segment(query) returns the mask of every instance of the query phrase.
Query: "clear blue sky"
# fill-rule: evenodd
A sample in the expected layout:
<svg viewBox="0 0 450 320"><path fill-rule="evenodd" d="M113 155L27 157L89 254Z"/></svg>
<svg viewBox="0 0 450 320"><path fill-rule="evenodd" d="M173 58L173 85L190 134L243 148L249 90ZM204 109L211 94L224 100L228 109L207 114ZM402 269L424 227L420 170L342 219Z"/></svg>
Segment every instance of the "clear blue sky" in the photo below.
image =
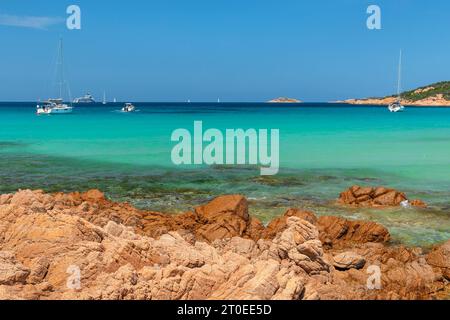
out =
<svg viewBox="0 0 450 320"><path fill-rule="evenodd" d="M79 96L89 90L99 99L105 89L110 99L114 96L121 100L144 101L214 101L219 97L224 101L262 101L279 96L295 97L307 101L319 101L390 94L395 91L398 53L401 47L404 52L404 88L411 88L437 81L450 80L450 1L446 0L340 0L317 0L313 1L287 0L142 0L116 1L96 0L66 1L44 0L37 1L17 0L2 0L0 4L0 101L26 100L33 101L48 94L48 88L52 81L53 62L59 36L63 35L72 96ZM71 4L80 5L82 12L82 31L70 31L65 28L66 7ZM366 28L366 10L369 4L378 4L382 10L382 31L371 31ZM37 22L46 24L46 29L36 28L35 17L49 17Z"/></svg>

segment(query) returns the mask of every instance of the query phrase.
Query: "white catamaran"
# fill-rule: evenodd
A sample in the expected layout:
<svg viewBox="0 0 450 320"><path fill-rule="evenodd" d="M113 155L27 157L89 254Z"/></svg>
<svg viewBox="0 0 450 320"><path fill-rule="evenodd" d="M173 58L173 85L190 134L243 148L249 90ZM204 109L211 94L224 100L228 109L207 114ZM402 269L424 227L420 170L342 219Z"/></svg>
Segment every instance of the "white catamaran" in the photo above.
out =
<svg viewBox="0 0 450 320"><path fill-rule="evenodd" d="M73 109L72 105L65 104L63 98L63 89L66 85L69 92L69 102L70 100L70 91L67 84L64 79L64 73L63 62L64 64L63 55L63 45L61 38L59 44L57 68L59 91L60 98L51 98L43 102L43 104L38 104L36 113L39 115L44 114L52 115L55 114L65 114L72 113Z"/></svg>
<svg viewBox="0 0 450 320"><path fill-rule="evenodd" d="M399 62L398 75L397 95L397 100L389 105L388 108L390 112L399 112L404 111L404 107L401 103L401 82L402 62L402 51L400 50Z"/></svg>

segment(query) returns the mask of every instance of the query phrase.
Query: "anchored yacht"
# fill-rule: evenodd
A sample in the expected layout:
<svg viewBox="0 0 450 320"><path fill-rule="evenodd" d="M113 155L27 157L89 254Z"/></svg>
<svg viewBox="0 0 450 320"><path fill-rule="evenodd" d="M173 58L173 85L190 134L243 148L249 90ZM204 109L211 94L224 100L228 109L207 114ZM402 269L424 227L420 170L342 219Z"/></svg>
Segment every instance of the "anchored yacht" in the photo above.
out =
<svg viewBox="0 0 450 320"><path fill-rule="evenodd" d="M82 97L81 97L74 99L73 103L80 104L85 104L94 103L96 102L92 95L89 93L87 93L87 94Z"/></svg>
<svg viewBox="0 0 450 320"><path fill-rule="evenodd" d="M72 113L73 109L74 108L64 103L62 99L49 99L46 101L44 101L42 105L37 105L37 114L63 114Z"/></svg>
<svg viewBox="0 0 450 320"><path fill-rule="evenodd" d="M63 97L63 88L66 87L70 97L70 90L67 83L64 79L63 58L63 44L62 39L60 39L59 46L58 58L57 67L58 80L59 90L59 98L51 98L45 101L41 104L37 104L36 113L39 115L46 114L48 115L63 114L73 113L73 106L64 103Z"/></svg>
<svg viewBox="0 0 450 320"><path fill-rule="evenodd" d="M399 62L398 76L397 95L397 100L389 105L387 109L391 112L400 112L404 111L405 108L404 107L401 103L401 70L402 64L402 51L400 51Z"/></svg>

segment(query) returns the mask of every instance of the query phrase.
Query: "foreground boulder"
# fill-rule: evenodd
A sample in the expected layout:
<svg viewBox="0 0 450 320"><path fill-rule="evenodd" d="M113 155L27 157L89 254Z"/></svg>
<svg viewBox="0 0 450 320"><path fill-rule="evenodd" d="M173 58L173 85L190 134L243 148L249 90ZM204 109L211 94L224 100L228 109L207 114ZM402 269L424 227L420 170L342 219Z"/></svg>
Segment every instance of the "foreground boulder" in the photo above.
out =
<svg viewBox="0 0 450 320"><path fill-rule="evenodd" d="M440 269L444 277L450 282L450 240L442 245L435 248L428 254L427 258L427 262L434 267Z"/></svg>
<svg viewBox="0 0 450 320"><path fill-rule="evenodd" d="M319 238L323 244L328 247L339 247L348 246L354 243L363 243L374 242L387 243L390 239L389 231L383 226L374 222L358 220L349 220L341 217L333 216L323 216L318 218L311 212L298 209L289 209L285 214L272 220L267 227L262 233L262 237L268 239L272 239L280 232L287 228L287 220L291 217L296 217L307 221L317 227L319 231Z"/></svg>
<svg viewBox="0 0 450 320"><path fill-rule="evenodd" d="M355 269L360 269L364 266L366 262L363 256L357 254L353 252L345 252L337 255L333 257L334 262L334 266L339 269L343 269L345 270L354 268Z"/></svg>
<svg viewBox="0 0 450 320"><path fill-rule="evenodd" d="M323 216L318 219L317 224L320 234L320 239L325 246L332 247L343 247L351 245L355 243L387 243L390 239L389 231L383 226L375 222L356 220L350 220L335 216Z"/></svg>
<svg viewBox="0 0 450 320"><path fill-rule="evenodd" d="M314 225L317 223L317 218L312 212L308 211L301 210L299 209L293 208L288 210L287 210L285 214L279 217L275 218L268 224L267 228L263 231L262 236L268 239L272 239L280 232L287 228L287 222L288 218L292 217L296 217L305 220Z"/></svg>
<svg viewBox="0 0 450 320"><path fill-rule="evenodd" d="M238 195L229 195L215 198L206 205L195 208L196 220L200 226L195 229L196 238L206 240L210 242L218 239L231 238L235 236L252 238L257 239L263 228L259 221L253 220L253 224L248 212L248 203L245 197Z"/></svg>
<svg viewBox="0 0 450 320"><path fill-rule="evenodd" d="M337 203L357 207L384 207L407 206L427 207L425 203L419 200L408 200L405 194L396 190L383 187L368 187L352 186L351 188L341 193Z"/></svg>
<svg viewBox="0 0 450 320"><path fill-rule="evenodd" d="M217 239L211 244L199 241L188 241L177 232L169 232L156 239L136 234L132 228L110 221L103 227L97 226L78 216L57 210L38 212L27 202L19 206L10 202L0 206L0 225L5 235L0 242L0 299L301 299L305 293L305 285L314 277L320 282L329 280L329 264L322 259L324 254L316 227L304 220L291 218L286 229L275 237L275 241L244 239L240 237ZM246 203L240 198L234 198L235 202L223 202L221 208L216 200L212 205L198 209L200 214L210 218L220 212L229 210L247 220Z"/></svg>
<svg viewBox="0 0 450 320"><path fill-rule="evenodd" d="M156 238L171 231L180 231L196 240L201 240L210 242L216 239L229 238L236 236L258 240L264 228L260 221L249 216L247 199L240 195L228 195L217 197L207 204L196 208L193 212L188 212L178 215L170 215L152 211L139 210L126 203L118 203L107 200L102 192L94 189L84 193L58 193L50 195L40 191L23 190L13 195L3 195L0 199L0 204L9 204L13 211L24 209L20 206L25 206L33 212L42 212L55 211L82 217L92 223L104 228L110 221L132 227L136 233Z"/></svg>
<svg viewBox="0 0 450 320"><path fill-rule="evenodd" d="M16 261L14 254L10 252L0 251L0 285L9 285L25 283L27 278L30 274L30 270L25 267L20 263Z"/></svg>
<svg viewBox="0 0 450 320"><path fill-rule="evenodd" d="M246 198L236 195L219 197L191 212L176 216L138 210L129 205L111 202L100 192L61 194L46 194L41 191L21 191L15 194L0 196L0 299L262 299L429 299L441 296L448 288L448 244L437 247L427 255L419 248L407 248L385 245L390 233L380 225L331 217L316 218L313 213L293 208L266 228L249 216ZM374 290L367 287L368 276L377 268L380 272L380 287Z"/></svg>

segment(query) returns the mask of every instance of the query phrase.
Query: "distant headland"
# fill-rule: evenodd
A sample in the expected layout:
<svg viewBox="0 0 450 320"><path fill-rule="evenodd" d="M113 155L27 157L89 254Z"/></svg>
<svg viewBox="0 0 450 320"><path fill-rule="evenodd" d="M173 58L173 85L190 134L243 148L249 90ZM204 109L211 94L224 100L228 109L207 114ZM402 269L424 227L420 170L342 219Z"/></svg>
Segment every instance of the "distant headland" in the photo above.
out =
<svg viewBox="0 0 450 320"><path fill-rule="evenodd" d="M421 87L410 91L403 92L401 95L401 102L403 105L422 106L450 106L450 81L444 81ZM357 105L367 104L382 105L388 105L393 102L396 101L397 97L393 95L380 98L349 99L340 102Z"/></svg>
<svg viewBox="0 0 450 320"><path fill-rule="evenodd" d="M284 97L281 97L268 101L268 103L300 103L303 101L292 98Z"/></svg>

